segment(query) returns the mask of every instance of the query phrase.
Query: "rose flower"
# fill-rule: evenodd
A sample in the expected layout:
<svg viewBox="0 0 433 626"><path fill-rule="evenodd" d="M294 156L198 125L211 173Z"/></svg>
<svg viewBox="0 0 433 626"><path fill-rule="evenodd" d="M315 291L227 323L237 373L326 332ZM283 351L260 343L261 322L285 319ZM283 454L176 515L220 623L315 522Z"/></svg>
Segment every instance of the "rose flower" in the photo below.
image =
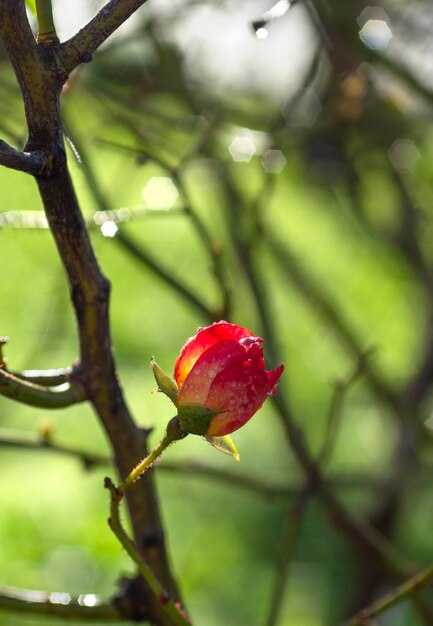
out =
<svg viewBox="0 0 433 626"><path fill-rule="evenodd" d="M277 369L270 371L265 370L261 338L254 336L248 329L221 320L208 327L199 329L196 335L186 341L175 363L174 377L178 388L177 403L180 424L184 430L209 437L222 437L237 430L250 420L262 405L267 397L276 393L276 385L284 369L282 363Z"/></svg>

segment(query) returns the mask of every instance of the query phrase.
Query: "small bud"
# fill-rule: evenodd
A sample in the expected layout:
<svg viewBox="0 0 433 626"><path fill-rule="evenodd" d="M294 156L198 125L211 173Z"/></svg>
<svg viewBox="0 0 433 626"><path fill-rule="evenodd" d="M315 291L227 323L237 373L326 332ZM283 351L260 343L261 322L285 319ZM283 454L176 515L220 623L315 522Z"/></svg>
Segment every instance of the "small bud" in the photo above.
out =
<svg viewBox="0 0 433 626"><path fill-rule="evenodd" d="M41 438L41 442L45 445L50 445L51 441L54 430L54 426L50 419L44 418L39 421L38 426L38 431Z"/></svg>
<svg viewBox="0 0 433 626"><path fill-rule="evenodd" d="M9 342L9 338L5 336L0 336L0 368L5 368L6 362L6 360L3 354L3 346L7 344Z"/></svg>
<svg viewBox="0 0 433 626"><path fill-rule="evenodd" d="M153 370L154 377L157 384L159 390L170 398L177 407L178 392L178 388L176 384L170 376L165 373L152 356L151 362L151 366Z"/></svg>
<svg viewBox="0 0 433 626"><path fill-rule="evenodd" d="M166 432L167 437L173 442L182 439L188 435L188 432L182 429L178 416L175 416L168 422Z"/></svg>

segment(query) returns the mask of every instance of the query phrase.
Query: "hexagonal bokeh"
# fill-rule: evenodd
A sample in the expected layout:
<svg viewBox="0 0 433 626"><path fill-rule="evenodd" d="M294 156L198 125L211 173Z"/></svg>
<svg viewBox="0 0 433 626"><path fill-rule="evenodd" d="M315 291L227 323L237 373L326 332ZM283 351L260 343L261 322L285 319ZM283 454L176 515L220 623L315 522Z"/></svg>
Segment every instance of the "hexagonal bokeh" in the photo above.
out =
<svg viewBox="0 0 433 626"><path fill-rule="evenodd" d="M239 135L233 139L228 148L233 160L237 162L249 162L256 152L256 147L254 142L251 136Z"/></svg>
<svg viewBox="0 0 433 626"><path fill-rule="evenodd" d="M400 171L411 171L415 169L420 159L420 153L414 141L410 139L402 139L398 138L392 145L388 152L388 156L394 168Z"/></svg>
<svg viewBox="0 0 433 626"><path fill-rule="evenodd" d="M262 161L262 165L264 169L267 173L278 174L283 170L285 166L287 161L284 155L281 150L277 149L270 149L265 152Z"/></svg>
<svg viewBox="0 0 433 626"><path fill-rule="evenodd" d="M389 23L389 18L385 11L382 7L372 6L368 6L362 11L357 20L360 27L359 36L365 46L371 49L383 51L387 48L393 36Z"/></svg>
<svg viewBox="0 0 433 626"><path fill-rule="evenodd" d="M383 7L377 6L367 6L360 14L357 19L357 23L361 29L369 20L373 20L384 21L389 24L389 18L386 12Z"/></svg>
<svg viewBox="0 0 433 626"><path fill-rule="evenodd" d="M229 145L228 148L233 160L237 162L249 162L254 155L263 154L269 144L269 138L266 133L246 128L236 129L236 135Z"/></svg>
<svg viewBox="0 0 433 626"><path fill-rule="evenodd" d="M160 177L154 176L146 184L142 191L142 195L146 204L149 209L158 210L168 210L172 208L179 195L178 191L171 178L167 177Z"/></svg>
<svg viewBox="0 0 433 626"><path fill-rule="evenodd" d="M110 237L110 238L115 236L118 230L118 227L116 223L112 220L107 220L102 224L100 228L101 232L104 237Z"/></svg>

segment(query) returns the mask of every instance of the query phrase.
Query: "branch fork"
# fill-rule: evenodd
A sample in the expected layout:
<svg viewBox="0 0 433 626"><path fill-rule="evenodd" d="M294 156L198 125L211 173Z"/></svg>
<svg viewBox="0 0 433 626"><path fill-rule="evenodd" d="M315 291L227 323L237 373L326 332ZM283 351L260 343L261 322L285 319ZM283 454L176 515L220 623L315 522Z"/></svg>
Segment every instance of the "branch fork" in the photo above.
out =
<svg viewBox="0 0 433 626"><path fill-rule="evenodd" d="M10 169L21 171L34 176L50 176L52 169L52 165L50 157L41 150L25 151L18 150L2 140L0 140L0 165L6 166Z"/></svg>

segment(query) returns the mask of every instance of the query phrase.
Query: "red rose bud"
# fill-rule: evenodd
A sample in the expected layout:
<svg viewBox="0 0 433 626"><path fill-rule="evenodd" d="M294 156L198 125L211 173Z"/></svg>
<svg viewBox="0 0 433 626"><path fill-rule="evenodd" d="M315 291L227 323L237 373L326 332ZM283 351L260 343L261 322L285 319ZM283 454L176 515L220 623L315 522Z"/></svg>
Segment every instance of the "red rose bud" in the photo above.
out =
<svg viewBox="0 0 433 626"><path fill-rule="evenodd" d="M267 397L276 393L276 385L284 369L283 365L272 371L265 371L261 337L256 337L247 329L224 321L220 321L208 327L199 329L196 335L186 341L175 364L174 377L178 387L178 396L177 400L179 420L184 430L211 438L224 436L235 431L249 421L262 405Z"/></svg>

